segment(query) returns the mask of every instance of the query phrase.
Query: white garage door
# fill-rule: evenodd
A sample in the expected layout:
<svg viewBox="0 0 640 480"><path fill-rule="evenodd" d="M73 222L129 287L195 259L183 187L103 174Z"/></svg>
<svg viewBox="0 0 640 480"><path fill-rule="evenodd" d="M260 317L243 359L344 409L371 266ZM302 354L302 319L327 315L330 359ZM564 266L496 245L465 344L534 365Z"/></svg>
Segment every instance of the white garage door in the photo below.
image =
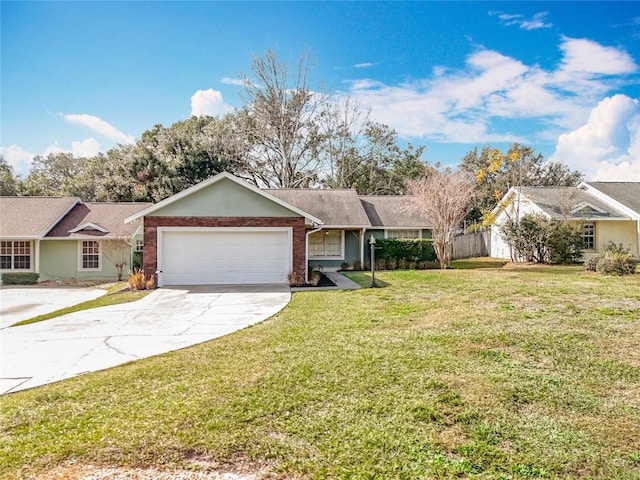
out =
<svg viewBox="0 0 640 480"><path fill-rule="evenodd" d="M288 274L291 270L291 258L292 246L290 229L249 229L239 230L221 228L219 229L199 229L193 230L169 229L160 232L160 242L158 246L159 264L164 285L233 284L253 284L286 283Z"/></svg>

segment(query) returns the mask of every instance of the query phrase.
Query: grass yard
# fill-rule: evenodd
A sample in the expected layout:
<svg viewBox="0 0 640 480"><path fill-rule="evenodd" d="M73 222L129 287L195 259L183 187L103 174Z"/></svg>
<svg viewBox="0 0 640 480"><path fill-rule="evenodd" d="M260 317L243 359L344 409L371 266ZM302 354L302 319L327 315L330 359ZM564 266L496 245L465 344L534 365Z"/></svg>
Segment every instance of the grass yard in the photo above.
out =
<svg viewBox="0 0 640 480"><path fill-rule="evenodd" d="M272 319L232 335L194 347L44 387L0 397L0 477L19 478L48 471L61 462L167 468L218 468L249 471L266 468L284 478L324 479L329 478L370 479L471 478L483 479L586 478L640 479L640 275L612 278L584 272L578 267L525 267L381 272L375 275L388 284L384 289L296 292L289 306Z"/></svg>

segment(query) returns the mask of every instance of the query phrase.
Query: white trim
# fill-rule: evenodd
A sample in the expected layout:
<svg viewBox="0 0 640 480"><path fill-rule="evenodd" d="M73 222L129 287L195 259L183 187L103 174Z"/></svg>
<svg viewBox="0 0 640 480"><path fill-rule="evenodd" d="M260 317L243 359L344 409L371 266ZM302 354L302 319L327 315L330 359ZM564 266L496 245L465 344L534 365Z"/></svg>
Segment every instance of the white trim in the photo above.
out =
<svg viewBox="0 0 640 480"><path fill-rule="evenodd" d="M330 256L332 257L325 256L317 257L313 256L309 256L309 260L340 260L345 261L345 230L331 229L326 229L324 228L320 230L328 232L331 231L336 231L340 232L341 236L341 249L340 256ZM310 236L306 239L309 241Z"/></svg>
<svg viewBox="0 0 640 480"><path fill-rule="evenodd" d="M87 222L73 229L68 231L68 233L75 233L84 230L89 229L99 231L103 233L109 233L109 230L106 229L98 225L91 222Z"/></svg>
<svg viewBox="0 0 640 480"><path fill-rule="evenodd" d="M640 220L640 212L637 212L621 203L614 198L608 195L597 189L597 186L592 186L587 182L583 182L577 187L584 190L588 193L603 201L611 206L616 209L628 215L632 219ZM618 218L618 220L626 220L628 219L622 218Z"/></svg>
<svg viewBox="0 0 640 480"><path fill-rule="evenodd" d="M138 219L150 214L171 204L196 192L212 185L224 179L227 179L289 210L307 219L312 223L319 225L323 223L321 220L282 200L264 191L259 188L244 181L227 172L222 172L209 179L199 183L141 211L131 216L127 217L123 222L130 223Z"/></svg>
<svg viewBox="0 0 640 480"><path fill-rule="evenodd" d="M193 227L171 226L161 226L156 229L157 242L156 249L157 260L156 265L158 277L158 287L164 286L164 260L163 256L164 242L164 233L167 232L231 232L283 232L287 232L288 254L288 272L291 272L293 267L293 227Z"/></svg>
<svg viewBox="0 0 640 480"><path fill-rule="evenodd" d="M103 264L102 259L102 246L100 240L94 239L81 239L77 240L78 262L77 267L78 265L77 272L91 272L102 271ZM98 268L83 268L83 242L93 241L98 243Z"/></svg>

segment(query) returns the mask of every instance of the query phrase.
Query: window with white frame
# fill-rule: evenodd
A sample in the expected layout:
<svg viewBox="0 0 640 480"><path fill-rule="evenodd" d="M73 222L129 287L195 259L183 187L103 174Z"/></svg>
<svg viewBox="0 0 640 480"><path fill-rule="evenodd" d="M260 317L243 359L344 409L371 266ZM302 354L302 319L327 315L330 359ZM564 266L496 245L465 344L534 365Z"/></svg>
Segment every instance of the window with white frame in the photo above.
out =
<svg viewBox="0 0 640 480"><path fill-rule="evenodd" d="M583 245L585 250L595 250L595 223L583 223Z"/></svg>
<svg viewBox="0 0 640 480"><path fill-rule="evenodd" d="M31 241L0 241L0 269L5 270L31 270Z"/></svg>
<svg viewBox="0 0 640 480"><path fill-rule="evenodd" d="M80 242L80 270L101 270L101 257L100 244L98 241L90 240L84 240Z"/></svg>
<svg viewBox="0 0 640 480"><path fill-rule="evenodd" d="M343 244L343 231L339 230L325 230L309 235L309 254L311 258L344 259Z"/></svg>
<svg viewBox="0 0 640 480"><path fill-rule="evenodd" d="M143 240L136 240L135 249L136 252L143 252L144 242Z"/></svg>
<svg viewBox="0 0 640 480"><path fill-rule="evenodd" d="M421 238L421 231L418 229L401 229L399 230L386 230L385 232L386 238L397 239L417 239Z"/></svg>

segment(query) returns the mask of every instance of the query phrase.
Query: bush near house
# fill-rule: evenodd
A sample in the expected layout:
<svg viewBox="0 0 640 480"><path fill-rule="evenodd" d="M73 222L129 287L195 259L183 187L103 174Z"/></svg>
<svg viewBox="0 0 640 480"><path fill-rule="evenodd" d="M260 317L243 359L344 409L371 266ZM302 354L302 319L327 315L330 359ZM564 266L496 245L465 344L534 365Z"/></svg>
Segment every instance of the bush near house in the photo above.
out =
<svg viewBox="0 0 640 480"><path fill-rule="evenodd" d="M376 246L381 248L375 252L377 259L384 260L392 259L399 263L402 261L409 262L428 262L436 260L436 252L430 239L394 239L388 238L377 240Z"/></svg>
<svg viewBox="0 0 640 480"><path fill-rule="evenodd" d="M631 254L629 249L625 248L622 244L616 244L613 242L609 242L608 246L603 254L588 259L584 264L585 270L592 271L607 275L626 275L635 273L638 260Z"/></svg>
<svg viewBox="0 0 640 480"><path fill-rule="evenodd" d="M1 275L2 284L7 285L15 284L16 285L33 285L37 283L39 277L39 273L25 272L23 273L5 273Z"/></svg>

